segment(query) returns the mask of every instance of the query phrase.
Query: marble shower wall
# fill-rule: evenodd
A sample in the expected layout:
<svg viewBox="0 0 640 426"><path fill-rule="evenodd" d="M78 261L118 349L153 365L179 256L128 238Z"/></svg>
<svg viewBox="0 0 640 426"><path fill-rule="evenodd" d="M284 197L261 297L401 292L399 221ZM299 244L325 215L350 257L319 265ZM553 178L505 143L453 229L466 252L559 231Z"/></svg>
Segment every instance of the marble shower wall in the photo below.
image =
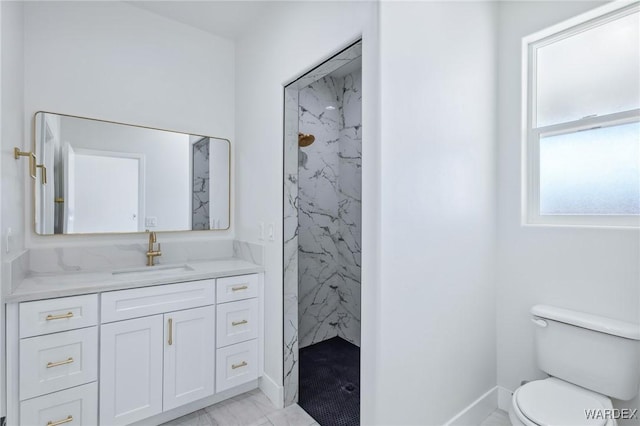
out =
<svg viewBox="0 0 640 426"><path fill-rule="evenodd" d="M361 240L362 160L362 91L361 70L345 75L343 89L341 123L340 127L339 176L339 239L337 245L341 261L342 285L339 290L340 300L338 335L360 347L361 277Z"/></svg>
<svg viewBox="0 0 640 426"><path fill-rule="evenodd" d="M299 91L299 132L313 134L316 139L312 145L299 149L298 158L298 234L299 346L304 347L337 336L356 344L360 345L360 289L361 179L361 71L357 70L345 75L327 75Z"/></svg>
<svg viewBox="0 0 640 426"><path fill-rule="evenodd" d="M284 371L283 378L285 407L298 401L299 376L298 359L298 327L299 315L298 258L299 254L298 233L299 228L298 217L298 207L299 203L298 194L298 156L300 151L298 147L298 127L299 91L320 78L329 74L346 64L362 57L362 42L359 41L331 58L297 80L285 87L284 112L284 191L283 210L284 242L283 265L283 306L284 310L283 325L284 338L283 345L283 363Z"/></svg>
<svg viewBox="0 0 640 426"><path fill-rule="evenodd" d="M284 242L283 265L283 368L284 402L286 407L298 401L299 379L298 356L298 224L298 146L297 142L298 126L298 87L293 84L285 88L284 153L284 179L283 232Z"/></svg>
<svg viewBox="0 0 640 426"><path fill-rule="evenodd" d="M193 153L193 173L192 210L192 230L206 230L210 229L210 216L209 212L210 190L209 186L210 181L209 170L210 144L209 138L203 138L192 145Z"/></svg>

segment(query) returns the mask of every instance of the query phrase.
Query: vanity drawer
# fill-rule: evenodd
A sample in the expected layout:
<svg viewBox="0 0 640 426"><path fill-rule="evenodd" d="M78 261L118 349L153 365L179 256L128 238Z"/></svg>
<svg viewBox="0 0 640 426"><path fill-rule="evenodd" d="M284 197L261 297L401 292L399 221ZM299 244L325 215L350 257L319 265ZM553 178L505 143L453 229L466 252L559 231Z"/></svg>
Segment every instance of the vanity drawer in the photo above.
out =
<svg viewBox="0 0 640 426"><path fill-rule="evenodd" d="M102 293L101 301L101 322L106 323L174 311L215 304L215 279L210 279L167 285L163 285Z"/></svg>
<svg viewBox="0 0 640 426"><path fill-rule="evenodd" d="M58 392L21 402L20 405L20 424L25 425L59 425L78 426L82 425L93 426L97 425L98 420L97 387L96 381L85 385Z"/></svg>
<svg viewBox="0 0 640 426"><path fill-rule="evenodd" d="M258 300L257 298L217 305L216 332L216 345L219 348L242 342L253 339L258 338Z"/></svg>
<svg viewBox="0 0 640 426"><path fill-rule="evenodd" d="M258 274L248 274L250 275L245 275L221 278L217 279L216 287L217 289L217 303L222 303L245 299L257 297L258 295Z"/></svg>
<svg viewBox="0 0 640 426"><path fill-rule="evenodd" d="M19 312L20 322L19 331L21 339L22 338L69 330L96 325L98 320L98 294L86 295L20 303Z"/></svg>
<svg viewBox="0 0 640 426"><path fill-rule="evenodd" d="M98 331L96 326L82 329L24 339L20 340L20 401L97 380L98 354Z"/></svg>
<svg viewBox="0 0 640 426"><path fill-rule="evenodd" d="M218 349L216 355L216 392L220 392L244 383L257 379L258 375L258 344L256 339L249 341Z"/></svg>

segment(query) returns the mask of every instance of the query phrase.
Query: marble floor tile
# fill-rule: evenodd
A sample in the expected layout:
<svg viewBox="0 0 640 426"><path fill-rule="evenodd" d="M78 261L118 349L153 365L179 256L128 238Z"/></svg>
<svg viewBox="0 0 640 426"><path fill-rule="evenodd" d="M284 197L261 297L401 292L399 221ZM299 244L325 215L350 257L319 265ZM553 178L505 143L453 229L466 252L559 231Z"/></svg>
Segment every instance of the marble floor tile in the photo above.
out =
<svg viewBox="0 0 640 426"><path fill-rule="evenodd" d="M296 404L290 406L283 409L277 409L260 390L256 389L237 396L166 423L161 426L320 426L312 417ZM497 409L484 420L480 426L512 426L506 411Z"/></svg>
<svg viewBox="0 0 640 426"><path fill-rule="evenodd" d="M267 417L271 422L273 426L310 426L316 423L314 419L298 405L294 404L281 410L278 410L268 415Z"/></svg>
<svg viewBox="0 0 640 426"><path fill-rule="evenodd" d="M269 422L267 418L259 408L247 398L240 400L232 400L221 403L205 408L205 410L215 423L222 426L259 426Z"/></svg>
<svg viewBox="0 0 640 426"><path fill-rule="evenodd" d="M267 416L272 413L278 410L264 394L259 390L255 390L254 393L247 396L247 400L253 404L261 411L264 416Z"/></svg>
<svg viewBox="0 0 640 426"><path fill-rule="evenodd" d="M204 409L197 411L181 417L166 423L162 426L217 426L217 425Z"/></svg>
<svg viewBox="0 0 640 426"><path fill-rule="evenodd" d="M511 426L511 423L508 415L509 414L502 410L498 409L492 413L482 422L480 426Z"/></svg>
<svg viewBox="0 0 640 426"><path fill-rule="evenodd" d="M259 389L251 391L237 396L189 414L164 424L161 426L319 426L315 420L296 404L283 409L277 409Z"/></svg>

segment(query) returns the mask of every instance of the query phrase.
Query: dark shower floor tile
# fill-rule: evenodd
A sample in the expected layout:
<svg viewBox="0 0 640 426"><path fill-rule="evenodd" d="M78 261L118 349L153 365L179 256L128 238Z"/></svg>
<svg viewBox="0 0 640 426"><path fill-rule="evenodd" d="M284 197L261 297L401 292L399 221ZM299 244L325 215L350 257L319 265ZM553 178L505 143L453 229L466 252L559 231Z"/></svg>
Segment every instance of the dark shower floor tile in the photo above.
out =
<svg viewBox="0 0 640 426"><path fill-rule="evenodd" d="M304 348L299 351L300 357L300 377L299 400L298 404L322 426L355 426L360 424L360 348L338 337L330 339Z"/></svg>

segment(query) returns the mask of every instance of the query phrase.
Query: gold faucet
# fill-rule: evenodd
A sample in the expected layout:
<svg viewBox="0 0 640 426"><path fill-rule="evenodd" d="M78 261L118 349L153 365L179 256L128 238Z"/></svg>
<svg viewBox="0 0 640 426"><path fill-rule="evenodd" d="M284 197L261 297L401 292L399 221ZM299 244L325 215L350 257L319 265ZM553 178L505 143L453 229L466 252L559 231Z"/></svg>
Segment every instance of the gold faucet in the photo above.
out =
<svg viewBox="0 0 640 426"><path fill-rule="evenodd" d="M148 250L146 254L147 258L147 266L154 266L154 258L163 254L160 250L160 242L157 246L157 250L154 249L154 246L157 240L156 233L152 231L147 230L149 233L149 246Z"/></svg>

